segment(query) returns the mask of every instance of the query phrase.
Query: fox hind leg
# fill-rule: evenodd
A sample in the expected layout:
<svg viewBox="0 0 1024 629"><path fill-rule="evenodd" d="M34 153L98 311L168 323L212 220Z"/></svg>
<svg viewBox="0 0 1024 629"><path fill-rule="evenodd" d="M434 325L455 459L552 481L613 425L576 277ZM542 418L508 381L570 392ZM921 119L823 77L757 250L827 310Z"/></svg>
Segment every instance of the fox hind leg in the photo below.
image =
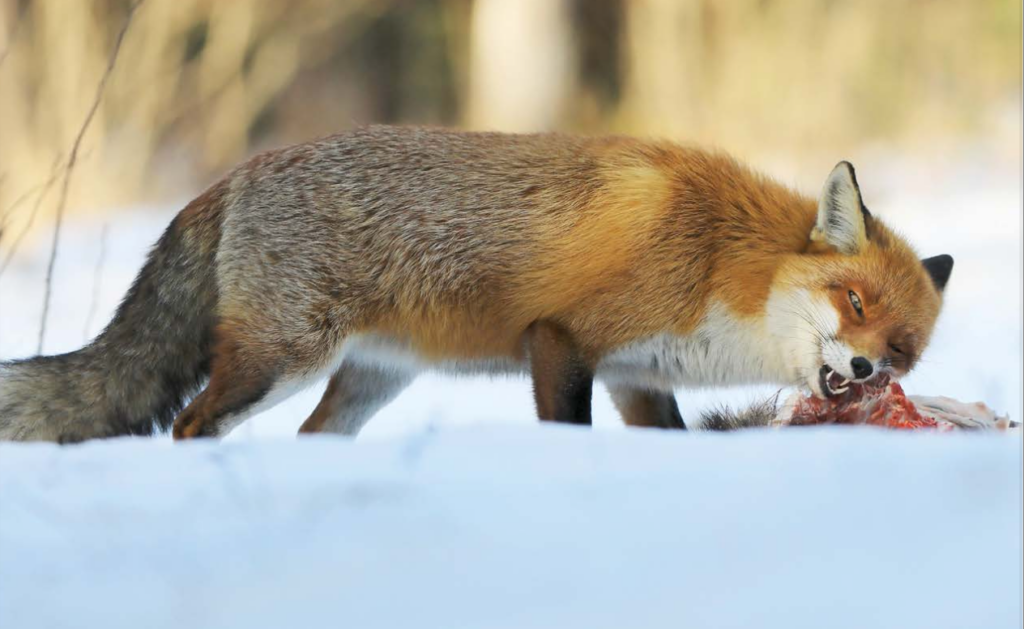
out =
<svg viewBox="0 0 1024 629"><path fill-rule="evenodd" d="M625 385L609 385L608 389L612 400L627 425L642 427L652 427L668 429L686 429L673 394Z"/></svg>
<svg viewBox="0 0 1024 629"><path fill-rule="evenodd" d="M254 340L260 337L243 331L240 327L222 323L217 326L210 366L210 378L204 390L189 403L176 417L173 428L173 435L176 440L200 437L221 437L255 412L257 406L266 403L268 397L281 391L287 365L273 357L281 355L267 348L261 350ZM245 344L239 341L247 338Z"/></svg>
<svg viewBox="0 0 1024 629"><path fill-rule="evenodd" d="M414 380L415 373L367 365L347 363L342 365L331 377L326 390L318 405L299 429L299 434L323 432L355 436L377 411L389 403Z"/></svg>

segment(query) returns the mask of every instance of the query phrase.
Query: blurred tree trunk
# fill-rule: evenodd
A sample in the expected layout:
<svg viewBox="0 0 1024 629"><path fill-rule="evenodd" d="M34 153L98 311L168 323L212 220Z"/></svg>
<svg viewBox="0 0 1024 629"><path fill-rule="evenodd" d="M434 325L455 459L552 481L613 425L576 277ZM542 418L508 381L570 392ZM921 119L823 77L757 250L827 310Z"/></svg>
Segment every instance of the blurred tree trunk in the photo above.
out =
<svg viewBox="0 0 1024 629"><path fill-rule="evenodd" d="M692 136L701 122L695 119L695 101L702 97L691 90L701 76L705 62L699 55L703 47L702 40L705 35L701 21L702 2L695 0L647 0L626 3L626 27L628 31L626 57L626 100L624 107L631 127L645 133L657 133L677 137Z"/></svg>
<svg viewBox="0 0 1024 629"><path fill-rule="evenodd" d="M576 69L575 50L571 19L571 3L567 0L475 0L471 23L469 97L467 123L472 128L512 131L535 131L552 129L560 126L569 101L575 91Z"/></svg>

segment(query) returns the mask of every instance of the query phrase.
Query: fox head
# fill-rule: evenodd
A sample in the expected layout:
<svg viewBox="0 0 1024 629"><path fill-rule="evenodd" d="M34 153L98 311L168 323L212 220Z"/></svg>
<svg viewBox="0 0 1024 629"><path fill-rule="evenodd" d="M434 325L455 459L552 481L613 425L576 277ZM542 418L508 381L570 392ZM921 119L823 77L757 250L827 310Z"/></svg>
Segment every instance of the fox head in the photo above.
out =
<svg viewBox="0 0 1024 629"><path fill-rule="evenodd" d="M825 183L818 205L817 215L805 252L788 260L778 272L767 309L773 333L780 340L795 379L823 398L843 392L850 381L867 381L884 370L898 377L912 369L929 341L953 265L952 256L944 255L920 259L907 242L870 213L863 203L853 166L843 161L834 168Z"/></svg>

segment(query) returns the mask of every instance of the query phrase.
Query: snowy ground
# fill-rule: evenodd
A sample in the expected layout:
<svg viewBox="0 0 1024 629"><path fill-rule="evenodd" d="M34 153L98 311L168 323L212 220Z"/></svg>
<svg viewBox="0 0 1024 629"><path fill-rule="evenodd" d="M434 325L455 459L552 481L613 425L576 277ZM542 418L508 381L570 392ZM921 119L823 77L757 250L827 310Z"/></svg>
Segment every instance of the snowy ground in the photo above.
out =
<svg viewBox="0 0 1024 629"><path fill-rule="evenodd" d="M246 423L223 444L172 445L168 439L128 439L70 447L0 444L0 627L273 627L336 624L358 627L1020 627L1022 620L1022 443L1019 435L907 435L845 428L710 436L623 429L603 388L595 392L595 432L536 424L527 381L422 377L369 424L356 443L334 438L291 439L322 391L310 389ZM951 253L957 262L932 347L905 386L909 393L979 400L1019 421L1022 417L1021 162L1019 150L1006 154L980 146L907 160L885 155L853 156L868 206L910 236L923 255ZM103 327L175 208L166 207L110 217L104 264L96 274L102 225L69 218L59 256L46 353L75 349ZM27 247L0 279L0 359L28 356L35 350L47 247L45 237ZM774 390L765 387L679 393L684 418L714 403L741 403ZM813 193L832 163L811 174L776 165L775 174Z"/></svg>
<svg viewBox="0 0 1024 629"><path fill-rule="evenodd" d="M357 443L330 437L176 446L165 441L125 439L73 447L0 445L0 626L7 628L314 627L610 627L776 627L788 629L1021 627L1021 442L1005 435L908 435L864 429L814 429L722 435L492 425L435 430L384 441Z"/></svg>

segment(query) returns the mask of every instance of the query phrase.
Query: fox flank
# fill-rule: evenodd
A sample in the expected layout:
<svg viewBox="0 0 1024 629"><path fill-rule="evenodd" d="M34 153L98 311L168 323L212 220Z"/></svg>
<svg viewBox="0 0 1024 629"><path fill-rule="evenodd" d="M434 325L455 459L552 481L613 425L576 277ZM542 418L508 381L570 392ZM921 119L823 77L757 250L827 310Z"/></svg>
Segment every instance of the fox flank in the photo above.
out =
<svg viewBox="0 0 1024 629"><path fill-rule="evenodd" d="M531 376L539 419L589 424L592 382L604 381L627 424L684 429L672 391L678 387L762 383L808 388L829 397L854 381L911 370L929 340L953 265L949 255L922 259L864 206L853 167L843 161L830 172L819 200L807 198L716 152L621 137L586 138L555 134L516 135L409 128L370 127L254 156L185 207L162 235L109 325L93 342L74 353L0 363L0 439L75 441L173 428L174 438L221 437L252 414L327 376L327 391L300 431L354 434L424 370L458 373L521 373Z"/></svg>

